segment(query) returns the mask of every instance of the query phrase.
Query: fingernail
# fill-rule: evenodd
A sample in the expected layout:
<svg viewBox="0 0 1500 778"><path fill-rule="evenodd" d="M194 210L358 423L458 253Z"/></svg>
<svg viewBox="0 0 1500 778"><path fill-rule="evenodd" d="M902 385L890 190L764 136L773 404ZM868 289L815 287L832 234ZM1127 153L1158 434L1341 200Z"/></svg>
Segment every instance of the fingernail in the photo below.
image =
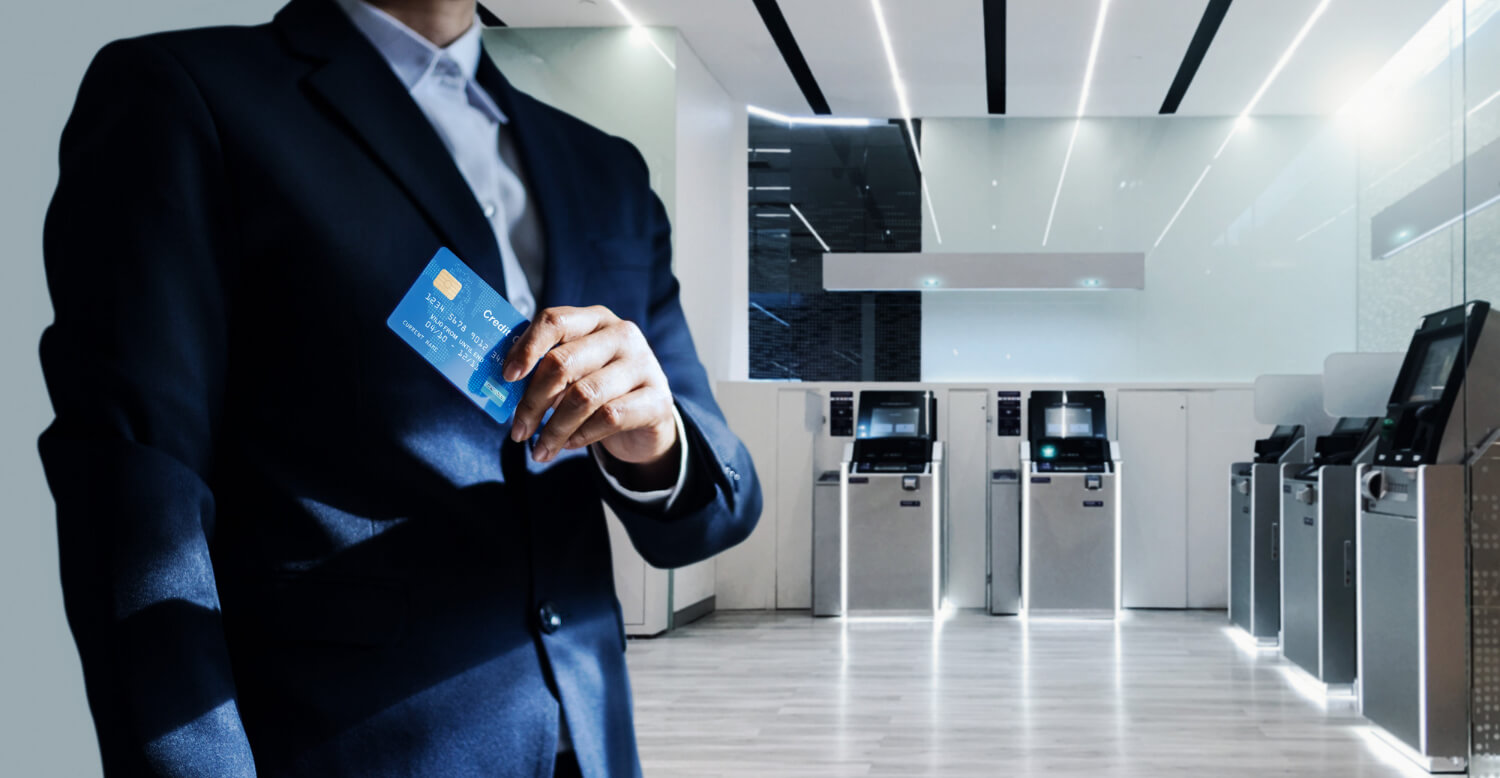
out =
<svg viewBox="0 0 1500 778"><path fill-rule="evenodd" d="M513 364L507 366L504 370L503 377L506 382L513 382L519 378L519 368Z"/></svg>
<svg viewBox="0 0 1500 778"><path fill-rule="evenodd" d="M527 437L525 433L525 423L518 421L513 422L510 438L516 442L521 442Z"/></svg>
<svg viewBox="0 0 1500 778"><path fill-rule="evenodd" d="M545 446L540 445L535 448L533 453L534 459L538 462L544 463L550 460L551 456L550 450Z"/></svg>

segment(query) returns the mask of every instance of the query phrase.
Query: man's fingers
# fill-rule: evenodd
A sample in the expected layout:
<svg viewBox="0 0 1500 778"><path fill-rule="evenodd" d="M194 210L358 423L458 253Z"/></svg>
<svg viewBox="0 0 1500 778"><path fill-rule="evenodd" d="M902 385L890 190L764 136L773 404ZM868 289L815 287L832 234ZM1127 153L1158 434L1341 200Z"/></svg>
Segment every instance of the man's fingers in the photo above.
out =
<svg viewBox="0 0 1500 778"><path fill-rule="evenodd" d="M646 385L603 404L576 430L564 445L568 448L580 448L600 441L621 432L645 428L658 423L663 417L670 418L671 397L669 393L654 385Z"/></svg>
<svg viewBox="0 0 1500 778"><path fill-rule="evenodd" d="M534 370L526 391L516 409L512 423L512 439L519 441L529 437L538 429L547 410L556 406L563 394L573 383L606 366L618 357L618 338L606 332L580 338L555 347L542 357Z"/></svg>
<svg viewBox="0 0 1500 778"><path fill-rule="evenodd" d="M531 372L542 358L555 346L587 335L617 320L610 310L602 306L594 306L586 308L564 307L549 308L541 312L507 355L503 376L506 381L515 381Z"/></svg>
<svg viewBox="0 0 1500 778"><path fill-rule="evenodd" d="M542 429L535 452L540 461L547 461L564 448L578 448L570 442L581 426L607 404L625 396L645 383L645 374L639 365L626 360L617 360L599 370L589 373L566 388L556 405L555 411Z"/></svg>

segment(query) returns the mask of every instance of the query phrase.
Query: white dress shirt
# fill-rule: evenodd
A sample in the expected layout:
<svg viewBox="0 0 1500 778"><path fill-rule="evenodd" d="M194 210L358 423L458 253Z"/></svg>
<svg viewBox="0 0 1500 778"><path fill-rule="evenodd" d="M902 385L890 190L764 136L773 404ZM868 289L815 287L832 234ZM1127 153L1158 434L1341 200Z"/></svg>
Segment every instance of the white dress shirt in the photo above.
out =
<svg viewBox="0 0 1500 778"><path fill-rule="evenodd" d="M338 0L357 29L374 45L431 123L450 154L492 227L500 251L508 301L525 317L532 318L542 293L546 257L540 219L528 195L512 133L507 130L508 118L475 80L482 52L482 27L477 17L465 33L449 45L441 49L391 15L360 0ZM686 481L688 466L687 438L681 416L674 405L673 410L680 452L678 478L673 488L650 491L630 491L609 471L609 460L598 445L591 447L596 462L609 485L622 495L646 507L670 508Z"/></svg>

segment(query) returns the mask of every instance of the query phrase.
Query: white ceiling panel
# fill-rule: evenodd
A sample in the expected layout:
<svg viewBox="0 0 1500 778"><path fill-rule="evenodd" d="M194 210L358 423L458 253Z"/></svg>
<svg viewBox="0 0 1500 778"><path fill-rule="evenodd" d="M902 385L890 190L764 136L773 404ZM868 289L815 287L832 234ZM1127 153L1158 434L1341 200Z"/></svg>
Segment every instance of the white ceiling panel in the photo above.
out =
<svg viewBox="0 0 1500 778"><path fill-rule="evenodd" d="M1258 115L1319 115L1333 112L1443 6L1443 0L1335 0L1254 112ZM881 0L913 112L918 117L987 116L982 0ZM1111 0L1087 113L1091 116L1151 116L1158 112L1209 0ZM644 24L678 27L708 68L735 98L794 116L811 112L751 0L624 0ZM1098 9L1098 0L1008 0L1007 116L1070 116L1075 113ZM899 112L869 0L780 0L780 5L818 83L836 115L894 118ZM1187 116L1233 116L1241 112L1320 0L1238 0L1233 3L1178 111ZM507 23L518 26L615 26L625 23L609 0L483 0Z"/></svg>
<svg viewBox="0 0 1500 778"><path fill-rule="evenodd" d="M1164 99L1207 4L1207 0L1114 0L1107 15L1086 113L1091 116L1136 116L1154 114ZM1039 117L1075 115L1099 7L1095 0L1011 0L1008 29L1008 115Z"/></svg>
<svg viewBox="0 0 1500 778"><path fill-rule="evenodd" d="M882 7L914 116L983 115L986 110L985 67L981 0L884 0ZM900 113L870 0L781 0L783 12L835 114L852 116L897 117Z"/></svg>
<svg viewBox="0 0 1500 778"><path fill-rule="evenodd" d="M1320 115L1334 112L1443 6L1443 0L1333 0L1255 110L1256 115ZM1243 110L1318 5L1318 0L1242 0L1233 4L1178 112L1185 115L1212 116L1236 115Z"/></svg>
<svg viewBox="0 0 1500 778"><path fill-rule="evenodd" d="M706 67L735 99L792 115L808 115L812 112L751 0L627 0L626 5L643 25L677 27ZM508 25L526 27L563 26L623 26L624 20L608 0L480 0Z"/></svg>

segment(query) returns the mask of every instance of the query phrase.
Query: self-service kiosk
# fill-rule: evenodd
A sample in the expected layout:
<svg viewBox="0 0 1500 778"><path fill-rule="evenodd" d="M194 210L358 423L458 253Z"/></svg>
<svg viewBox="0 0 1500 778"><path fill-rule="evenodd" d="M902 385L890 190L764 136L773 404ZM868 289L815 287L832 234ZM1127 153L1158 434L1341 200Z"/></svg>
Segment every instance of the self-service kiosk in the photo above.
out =
<svg viewBox="0 0 1500 778"><path fill-rule="evenodd" d="M934 439L936 400L930 391L872 391L860 391L854 442L846 445L838 480L838 523L832 527L825 519L826 511L815 511L813 593L814 615L845 615L867 611L919 611L935 613L940 608L942 563L942 444ZM820 496L832 484L814 487Z"/></svg>
<svg viewBox="0 0 1500 778"><path fill-rule="evenodd" d="M1117 443L1108 439L1103 391L1033 391L1030 397L1028 439L1022 446L1022 606L1025 616L1053 614L1114 617L1119 605L1120 462Z"/></svg>
<svg viewBox="0 0 1500 778"><path fill-rule="evenodd" d="M1466 769L1470 739L1466 535L1466 474L1500 423L1500 328L1487 303L1475 302L1426 316L1413 337L1379 428L1373 465L1360 477L1361 504L1356 535L1360 712L1419 765L1431 772L1461 772Z"/></svg>
<svg viewBox="0 0 1500 778"><path fill-rule="evenodd" d="M1283 465L1305 462L1304 428L1300 425L1282 425L1275 428L1269 437L1255 442L1255 461L1231 464L1229 538L1230 542L1229 615L1231 622L1263 645L1276 645L1281 627L1280 600L1279 529L1281 506L1281 470Z"/></svg>
<svg viewBox="0 0 1500 778"><path fill-rule="evenodd" d="M1281 654L1332 691L1351 691L1356 674L1355 591L1355 526L1357 519L1357 465L1373 460L1375 418L1341 418L1330 434L1316 438L1311 464L1283 466L1281 497Z"/></svg>

